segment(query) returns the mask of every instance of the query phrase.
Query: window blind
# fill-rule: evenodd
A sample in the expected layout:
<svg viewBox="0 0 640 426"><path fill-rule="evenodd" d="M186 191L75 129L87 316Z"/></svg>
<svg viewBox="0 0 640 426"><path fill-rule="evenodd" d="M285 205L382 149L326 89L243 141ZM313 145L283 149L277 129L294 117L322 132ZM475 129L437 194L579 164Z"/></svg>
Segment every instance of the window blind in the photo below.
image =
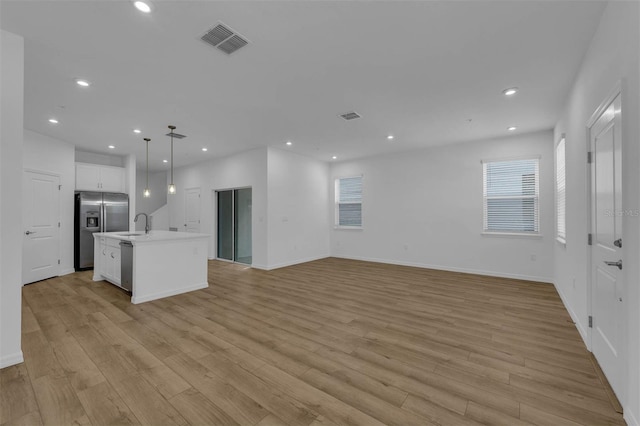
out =
<svg viewBox="0 0 640 426"><path fill-rule="evenodd" d="M534 234L539 232L539 159L525 159L520 160L487 162L483 162L484 202L484 232L515 233L530 233Z"/></svg>
<svg viewBox="0 0 640 426"><path fill-rule="evenodd" d="M336 225L343 227L362 227L362 176L341 178L336 179Z"/></svg>
<svg viewBox="0 0 640 426"><path fill-rule="evenodd" d="M566 242L566 183L565 138L562 138L556 147L556 205L557 235L557 239L562 242Z"/></svg>

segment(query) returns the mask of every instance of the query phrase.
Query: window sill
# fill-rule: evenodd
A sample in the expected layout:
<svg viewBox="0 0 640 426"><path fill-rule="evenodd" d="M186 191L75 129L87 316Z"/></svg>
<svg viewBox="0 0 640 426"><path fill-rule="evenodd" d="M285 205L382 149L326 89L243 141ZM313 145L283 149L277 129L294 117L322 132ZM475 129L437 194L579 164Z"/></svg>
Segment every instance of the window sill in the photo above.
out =
<svg viewBox="0 0 640 426"><path fill-rule="evenodd" d="M558 237L557 236L556 241L557 243L563 247L566 248L566 240L562 238Z"/></svg>
<svg viewBox="0 0 640 426"><path fill-rule="evenodd" d="M337 230L363 230L363 227L361 226L334 226L334 229Z"/></svg>
<svg viewBox="0 0 640 426"><path fill-rule="evenodd" d="M485 232L480 233L484 236L492 237L509 238L525 238L540 239L544 236L539 233L522 233L500 232Z"/></svg>

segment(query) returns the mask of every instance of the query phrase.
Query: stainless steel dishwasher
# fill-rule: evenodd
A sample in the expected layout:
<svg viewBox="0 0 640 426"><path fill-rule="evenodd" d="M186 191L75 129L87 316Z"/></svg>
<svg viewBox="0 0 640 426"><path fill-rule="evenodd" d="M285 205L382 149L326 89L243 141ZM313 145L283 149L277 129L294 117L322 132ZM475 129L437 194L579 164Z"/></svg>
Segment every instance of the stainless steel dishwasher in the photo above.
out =
<svg viewBox="0 0 640 426"><path fill-rule="evenodd" d="M121 287L130 292L132 292L133 282L133 247L132 242L128 241L120 241L121 255Z"/></svg>

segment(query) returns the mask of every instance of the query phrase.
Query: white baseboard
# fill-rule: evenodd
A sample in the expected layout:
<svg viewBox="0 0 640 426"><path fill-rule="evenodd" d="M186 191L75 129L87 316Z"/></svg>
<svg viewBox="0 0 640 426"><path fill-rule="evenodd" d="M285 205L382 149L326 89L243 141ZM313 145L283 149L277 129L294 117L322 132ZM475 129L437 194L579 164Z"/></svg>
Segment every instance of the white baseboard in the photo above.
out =
<svg viewBox="0 0 640 426"><path fill-rule="evenodd" d="M385 259L371 258L355 256L346 256L333 254L331 257L381 263L422 268L440 270L444 271L464 273L495 277L506 278L553 284L553 281L551 277L532 276L519 274L514 274L495 271L490 271L455 267L403 261Z"/></svg>
<svg viewBox="0 0 640 426"><path fill-rule="evenodd" d="M273 265L269 265L265 270L272 270L281 268L295 265L309 262L324 259L330 257L329 253L324 255L316 256L305 258L293 260L294 261L285 262ZM264 269L259 267L258 267L258 269ZM251 266L254 267L254 265Z"/></svg>
<svg viewBox="0 0 640 426"><path fill-rule="evenodd" d="M570 305L567 298L560 287L554 283L554 286L560 297L566 310L568 311L571 317L573 322L574 322L579 333L588 350L591 351L589 340L589 335L586 329L575 312Z"/></svg>
<svg viewBox="0 0 640 426"><path fill-rule="evenodd" d="M623 408L624 413L623 417L627 424L627 425L632 426L640 426L640 424L637 419L637 418L633 413L628 407Z"/></svg>
<svg viewBox="0 0 640 426"><path fill-rule="evenodd" d="M203 282L205 283L196 284L192 286L166 291L155 293L141 297L132 297L131 302L134 304L138 304L146 302L176 295L188 292L206 288L208 287L208 282Z"/></svg>
<svg viewBox="0 0 640 426"><path fill-rule="evenodd" d="M67 269L63 270L60 272L60 276L62 276L70 274L75 272L75 269L71 268L72 269Z"/></svg>
<svg viewBox="0 0 640 426"><path fill-rule="evenodd" d="M18 351L18 352L8 355L4 356L0 358L0 369L3 368L18 364L24 362L24 359L22 351Z"/></svg>
<svg viewBox="0 0 640 426"><path fill-rule="evenodd" d="M268 271L269 270L271 270L267 267L269 266L263 265L252 263L251 266L251 268L256 269Z"/></svg>

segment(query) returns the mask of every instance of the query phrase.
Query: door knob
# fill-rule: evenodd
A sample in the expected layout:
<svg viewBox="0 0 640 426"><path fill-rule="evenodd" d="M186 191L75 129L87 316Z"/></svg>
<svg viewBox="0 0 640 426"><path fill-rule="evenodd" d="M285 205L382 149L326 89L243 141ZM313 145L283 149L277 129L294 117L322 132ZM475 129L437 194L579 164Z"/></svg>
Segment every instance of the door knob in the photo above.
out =
<svg viewBox="0 0 640 426"><path fill-rule="evenodd" d="M28 235L36 233L35 231L26 231L25 234Z"/></svg>
<svg viewBox="0 0 640 426"><path fill-rule="evenodd" d="M603 261L609 266L615 266L622 270L622 260L620 260L616 262L610 261Z"/></svg>
<svg viewBox="0 0 640 426"><path fill-rule="evenodd" d="M616 240L615 240L613 244L615 244L613 245L619 248L622 248L622 239L618 239Z"/></svg>

